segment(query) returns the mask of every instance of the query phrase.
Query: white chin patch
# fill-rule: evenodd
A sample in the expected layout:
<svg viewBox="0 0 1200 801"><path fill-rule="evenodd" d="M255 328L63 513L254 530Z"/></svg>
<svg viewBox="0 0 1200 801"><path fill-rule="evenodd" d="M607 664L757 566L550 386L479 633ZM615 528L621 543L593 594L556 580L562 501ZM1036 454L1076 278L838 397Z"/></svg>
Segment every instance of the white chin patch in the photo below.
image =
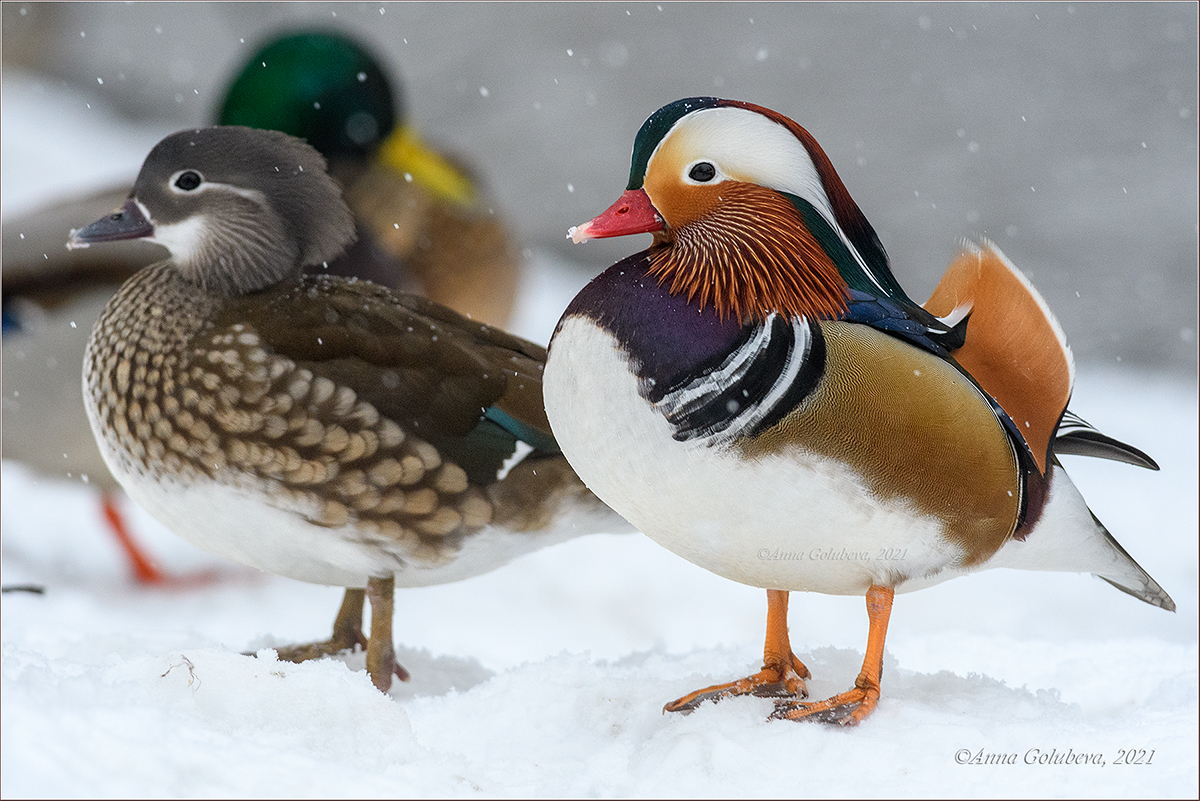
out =
<svg viewBox="0 0 1200 801"><path fill-rule="evenodd" d="M154 233L148 240L167 247L177 262L185 263L190 261L201 249L206 236L207 218L203 215L195 215L177 223L165 224L154 223ZM147 212L143 207L143 213Z"/></svg>

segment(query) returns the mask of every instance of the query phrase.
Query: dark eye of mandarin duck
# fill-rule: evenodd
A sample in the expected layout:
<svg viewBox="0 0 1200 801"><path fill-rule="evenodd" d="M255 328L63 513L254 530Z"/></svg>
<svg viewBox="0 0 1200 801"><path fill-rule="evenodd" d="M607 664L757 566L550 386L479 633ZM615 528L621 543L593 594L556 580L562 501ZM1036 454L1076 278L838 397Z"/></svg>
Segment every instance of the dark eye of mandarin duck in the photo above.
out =
<svg viewBox="0 0 1200 801"><path fill-rule="evenodd" d="M689 171L688 176L693 180L699 182L706 182L710 181L715 177L716 173L715 167L710 162L701 162L694 165Z"/></svg>
<svg viewBox="0 0 1200 801"><path fill-rule="evenodd" d="M188 170L179 175L175 181L174 186L185 191L191 191L197 188L202 181L200 174L192 170Z"/></svg>

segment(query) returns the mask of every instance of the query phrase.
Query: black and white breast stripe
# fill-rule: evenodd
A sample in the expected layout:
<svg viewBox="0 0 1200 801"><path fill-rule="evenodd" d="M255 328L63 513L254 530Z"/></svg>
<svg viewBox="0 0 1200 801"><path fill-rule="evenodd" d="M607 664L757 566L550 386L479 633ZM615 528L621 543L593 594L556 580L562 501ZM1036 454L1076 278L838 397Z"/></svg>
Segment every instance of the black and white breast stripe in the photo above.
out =
<svg viewBox="0 0 1200 801"><path fill-rule="evenodd" d="M680 442L704 437L712 444L723 444L742 437L752 437L776 424L812 391L824 371L825 347L822 333L817 323L802 317L791 320L773 312L764 322L747 326L728 352L688 373L666 388L648 387L647 397L674 428L673 437Z"/></svg>

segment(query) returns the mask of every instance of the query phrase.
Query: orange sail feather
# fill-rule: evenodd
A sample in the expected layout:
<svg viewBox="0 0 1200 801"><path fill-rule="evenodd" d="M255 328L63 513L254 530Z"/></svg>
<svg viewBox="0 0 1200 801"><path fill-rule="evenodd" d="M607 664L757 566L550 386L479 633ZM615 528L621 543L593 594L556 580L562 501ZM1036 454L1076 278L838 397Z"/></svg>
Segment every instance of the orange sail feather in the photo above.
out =
<svg viewBox="0 0 1200 801"><path fill-rule="evenodd" d="M942 318L968 307L970 311L965 344L951 354L1011 417L1029 445L1040 471L1045 474L1050 445L1072 392L1074 373L1073 358L1060 326L1038 292L995 245L985 240L981 248L968 243L962 254L952 263L924 307L933 314Z"/></svg>

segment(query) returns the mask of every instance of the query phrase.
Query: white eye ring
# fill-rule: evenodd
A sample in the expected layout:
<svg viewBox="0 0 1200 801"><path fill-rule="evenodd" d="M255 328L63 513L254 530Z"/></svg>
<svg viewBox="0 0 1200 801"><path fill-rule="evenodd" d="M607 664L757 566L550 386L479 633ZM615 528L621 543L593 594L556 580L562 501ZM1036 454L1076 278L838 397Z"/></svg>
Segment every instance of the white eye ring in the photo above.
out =
<svg viewBox="0 0 1200 801"><path fill-rule="evenodd" d="M708 158L699 159L687 165L683 171L682 179L686 184L699 186L702 185L710 185L727 180L728 177L712 159ZM712 176L704 180L699 180L693 177L693 172L701 165L706 165L711 168L713 172Z"/></svg>
<svg viewBox="0 0 1200 801"><path fill-rule="evenodd" d="M203 175L199 171L192 169L184 169L173 174L169 180L169 185L171 190L176 193L183 194L191 193L203 185L204 181Z"/></svg>

